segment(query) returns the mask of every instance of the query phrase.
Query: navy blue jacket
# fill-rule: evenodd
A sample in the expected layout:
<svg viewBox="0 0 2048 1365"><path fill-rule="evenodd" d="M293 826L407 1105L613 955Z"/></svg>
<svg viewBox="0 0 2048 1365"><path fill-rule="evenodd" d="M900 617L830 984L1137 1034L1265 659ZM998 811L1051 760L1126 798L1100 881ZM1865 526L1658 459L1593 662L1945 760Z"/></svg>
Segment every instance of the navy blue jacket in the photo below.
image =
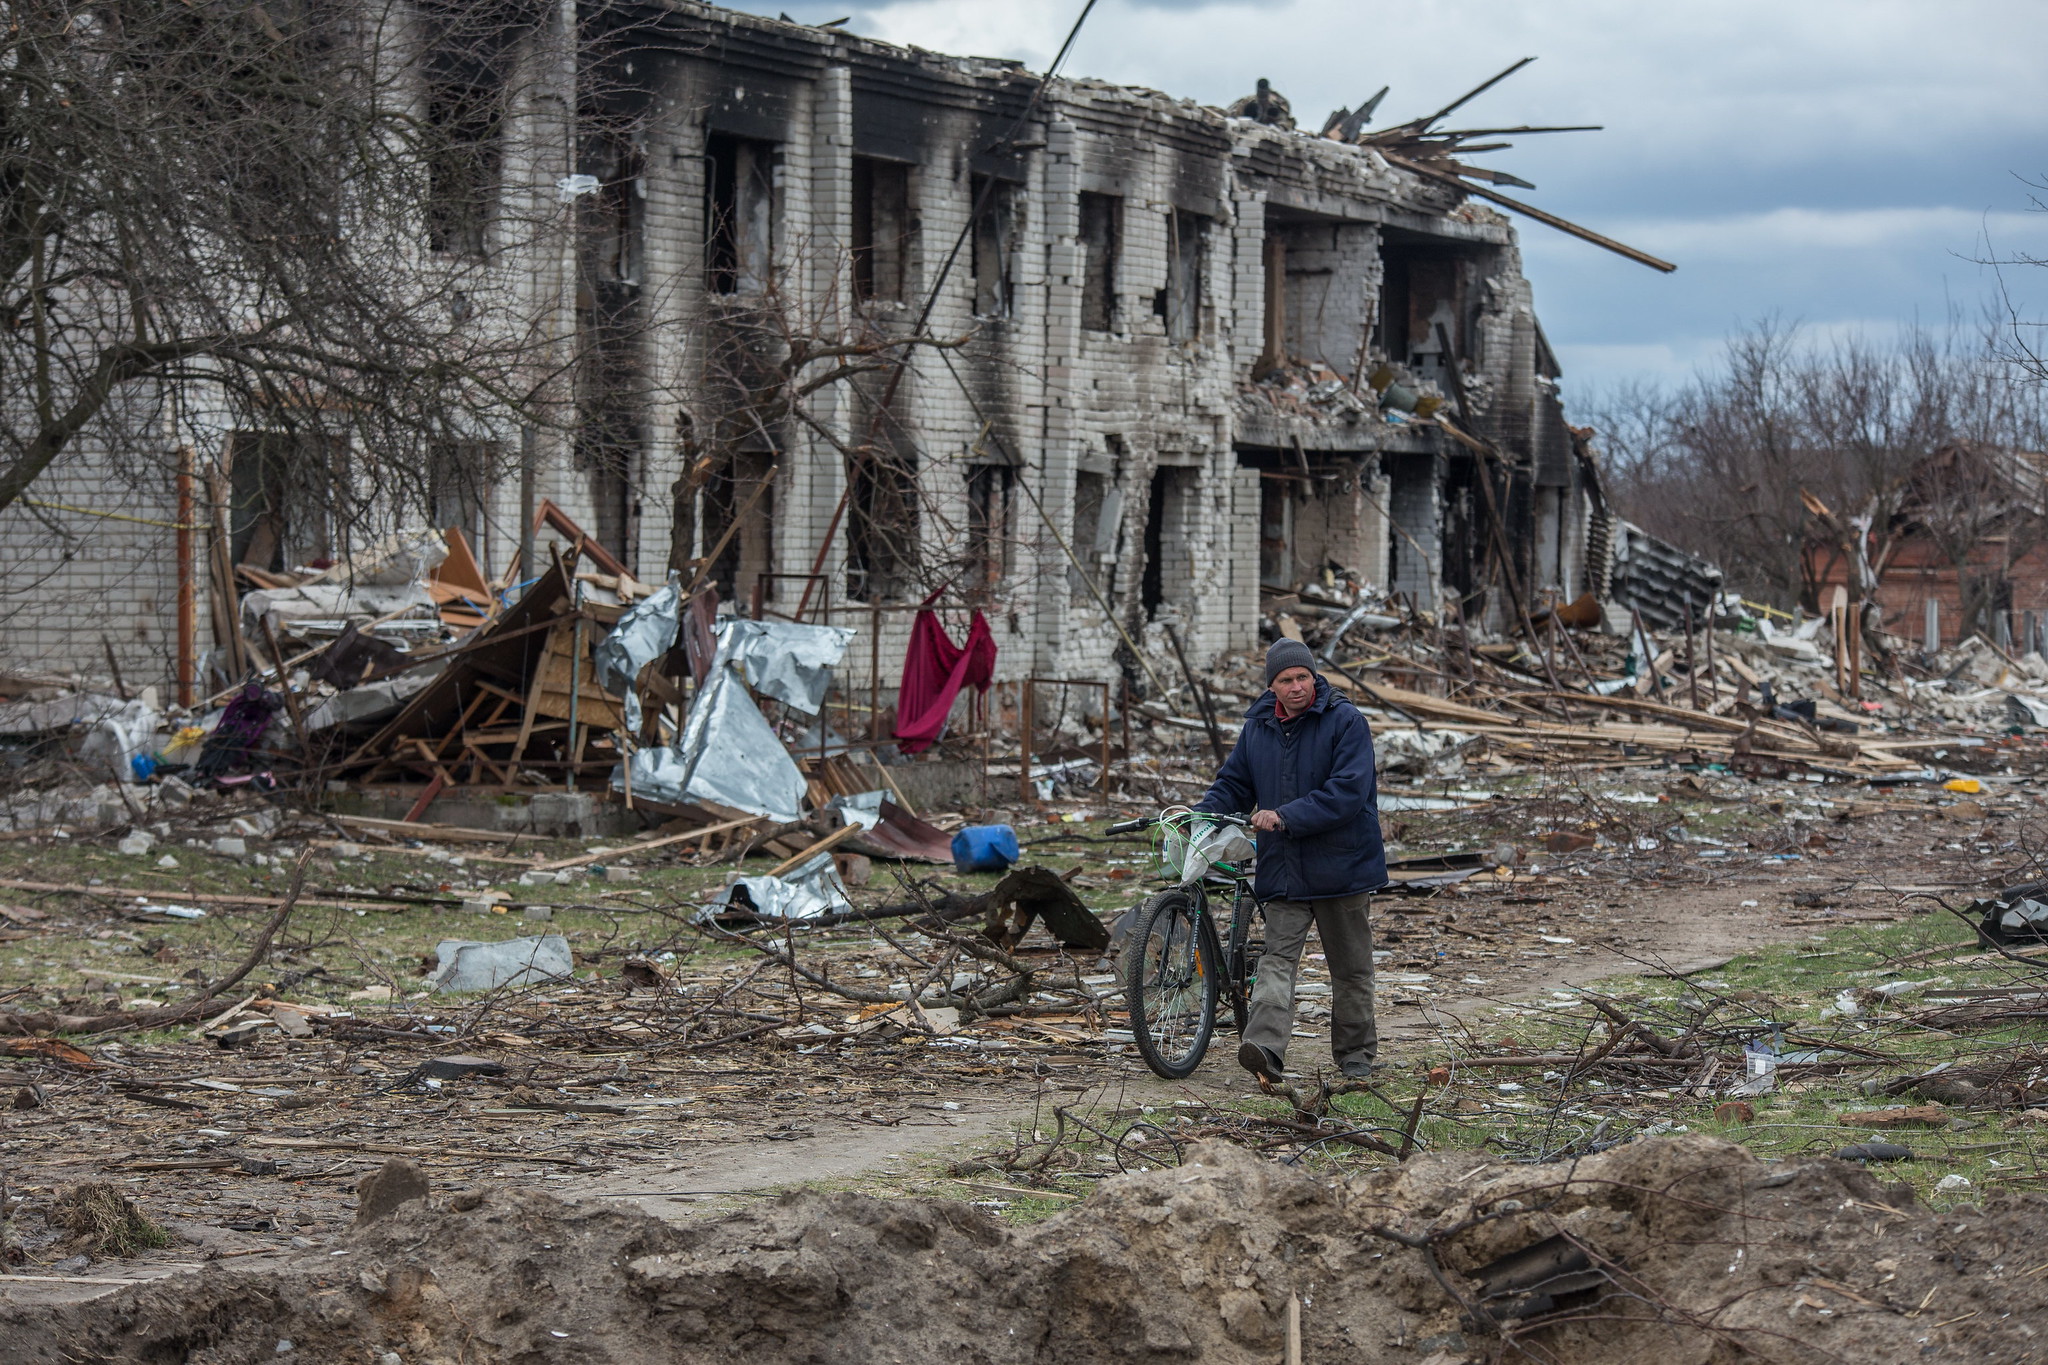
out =
<svg viewBox="0 0 2048 1365"><path fill-rule="evenodd" d="M1285 824L1284 831L1257 833L1258 858L1254 893L1261 899L1316 900L1378 889L1388 881L1377 809L1375 759L1368 722L1355 706L1318 674L1314 702L1308 710L1284 722L1276 719L1274 693L1268 689L1250 707L1238 742L1196 811L1243 814L1259 809L1274 810Z"/></svg>

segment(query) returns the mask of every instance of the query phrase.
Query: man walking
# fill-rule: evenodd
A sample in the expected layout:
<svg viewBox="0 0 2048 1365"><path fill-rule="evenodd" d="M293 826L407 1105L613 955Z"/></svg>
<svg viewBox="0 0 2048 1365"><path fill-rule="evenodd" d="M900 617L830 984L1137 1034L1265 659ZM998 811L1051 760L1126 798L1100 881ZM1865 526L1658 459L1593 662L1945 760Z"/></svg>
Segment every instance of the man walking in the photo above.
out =
<svg viewBox="0 0 2048 1365"><path fill-rule="evenodd" d="M1369 907L1371 894L1388 880L1377 812L1375 763L1370 729L1363 715L1314 670L1314 657L1303 643L1282 638L1269 648L1264 674L1268 689L1248 710L1239 741L1196 810L1214 813L1251 813L1259 851L1254 892L1264 906L1266 935L1239 1060L1246 1070L1278 1082L1293 1024L1296 970L1312 921L1319 933L1333 985L1332 1052L1344 1076L1365 1079L1374 1069L1377 1049Z"/></svg>

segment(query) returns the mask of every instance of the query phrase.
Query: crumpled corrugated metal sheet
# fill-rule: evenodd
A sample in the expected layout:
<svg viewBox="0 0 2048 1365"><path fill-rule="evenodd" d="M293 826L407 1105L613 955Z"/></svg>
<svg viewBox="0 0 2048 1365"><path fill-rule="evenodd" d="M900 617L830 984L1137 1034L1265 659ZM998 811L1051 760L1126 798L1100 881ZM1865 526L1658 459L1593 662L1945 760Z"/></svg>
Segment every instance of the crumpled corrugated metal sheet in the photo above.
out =
<svg viewBox="0 0 2048 1365"><path fill-rule="evenodd" d="M1723 572L1717 565L1686 552L1631 523L1619 520L1615 525L1608 598L1616 604L1639 611L1646 626L1659 630L1683 630L1689 603L1694 624L1701 623L1723 585Z"/></svg>

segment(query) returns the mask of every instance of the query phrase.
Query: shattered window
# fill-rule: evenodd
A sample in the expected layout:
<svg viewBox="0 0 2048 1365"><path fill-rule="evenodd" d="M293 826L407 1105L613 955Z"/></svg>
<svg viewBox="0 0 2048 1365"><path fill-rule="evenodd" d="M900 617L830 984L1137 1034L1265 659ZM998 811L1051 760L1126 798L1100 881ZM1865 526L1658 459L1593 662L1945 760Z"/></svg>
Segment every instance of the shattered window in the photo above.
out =
<svg viewBox="0 0 2048 1365"><path fill-rule="evenodd" d="M1184 343L1199 337L1203 282L1202 277L1208 220L1197 214L1176 210L1167 216L1168 236L1167 284L1158 297L1157 311L1165 318L1168 340Z"/></svg>
<svg viewBox="0 0 2048 1365"><path fill-rule="evenodd" d="M631 284L641 284L646 183L644 147L632 143L613 142L606 146L594 169L602 188L585 210L594 217L593 244L597 252L600 278Z"/></svg>
<svg viewBox="0 0 2048 1365"><path fill-rule="evenodd" d="M491 480L498 463L496 444L487 442L435 442L428 450L428 509L430 524L437 530L460 529L479 561L488 560L486 538Z"/></svg>
<svg viewBox="0 0 2048 1365"><path fill-rule="evenodd" d="M1106 473L1086 470L1077 472L1070 548L1105 599L1113 598L1115 583L1115 549L1121 518L1121 493L1111 477ZM1070 599L1074 606L1098 605L1081 569L1068 565Z"/></svg>
<svg viewBox="0 0 2048 1365"><path fill-rule="evenodd" d="M323 567L333 559L333 535L338 490L347 485L347 444L345 439L311 432L236 432L230 440L228 531L233 563L268 572L282 572L305 566Z"/></svg>
<svg viewBox="0 0 2048 1365"><path fill-rule="evenodd" d="M852 167L852 249L854 297L859 300L902 301L906 295L908 246L913 228L910 203L910 166L856 155Z"/></svg>
<svg viewBox="0 0 2048 1365"><path fill-rule="evenodd" d="M707 283L714 292L724 294L750 294L762 292L767 286L774 241L774 144L717 133L708 136L705 157L707 185L705 238Z"/></svg>
<svg viewBox="0 0 2048 1365"><path fill-rule="evenodd" d="M1115 329L1117 260L1120 242L1122 201L1114 196L1083 192L1079 197L1079 238L1082 255L1081 325L1085 330L1108 332Z"/></svg>
<svg viewBox="0 0 2048 1365"><path fill-rule="evenodd" d="M504 93L500 84L477 73L469 79L431 79L428 90L425 160L429 177L425 212L429 250L446 255L480 257L486 253L487 228L498 192L502 167L501 129Z"/></svg>
<svg viewBox="0 0 2048 1365"><path fill-rule="evenodd" d="M1165 607L1185 612L1191 602L1196 569L1192 558L1197 504L1194 471L1176 466L1155 469L1150 485L1144 532L1145 563L1140 588L1141 603L1148 619L1157 620Z"/></svg>
<svg viewBox="0 0 2048 1365"><path fill-rule="evenodd" d="M982 317L1007 317L1012 310L1013 294L1011 262L1015 215L1015 187L1010 183L979 175L972 177L973 203L980 207L971 241L971 275L974 286L973 314Z"/></svg>
<svg viewBox="0 0 2048 1365"><path fill-rule="evenodd" d="M918 584L920 513L917 444L896 413L910 403L909 395L900 390L892 396L892 407L881 410L873 444L848 461L850 486L847 522L848 594L853 600L865 603L905 599Z"/></svg>
<svg viewBox="0 0 2048 1365"><path fill-rule="evenodd" d="M705 552L724 542L718 557L709 568L708 580L725 600L749 602L755 583L772 569L776 489L771 482L758 498L754 495L774 467L774 458L769 452L741 450L719 460L710 471L702 490L701 533ZM725 534L743 509L747 518L731 536ZM763 600L772 600L771 583L764 585Z"/></svg>
<svg viewBox="0 0 2048 1365"><path fill-rule="evenodd" d="M904 599L914 587L918 536L918 507L915 457L881 450L855 467L848 519L849 596L862 603Z"/></svg>
<svg viewBox="0 0 2048 1365"><path fill-rule="evenodd" d="M1012 492L1015 472L1009 465L969 465L966 476L968 501L968 542L967 551L969 587L983 594L992 594L1010 569Z"/></svg>

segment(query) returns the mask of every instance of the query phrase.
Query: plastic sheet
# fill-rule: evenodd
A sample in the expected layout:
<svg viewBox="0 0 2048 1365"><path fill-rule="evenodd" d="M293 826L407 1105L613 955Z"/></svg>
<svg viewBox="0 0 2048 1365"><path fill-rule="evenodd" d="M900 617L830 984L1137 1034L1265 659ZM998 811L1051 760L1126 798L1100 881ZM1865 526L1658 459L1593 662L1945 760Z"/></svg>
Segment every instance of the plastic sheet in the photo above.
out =
<svg viewBox="0 0 2048 1365"><path fill-rule="evenodd" d="M718 649L713 666L732 665L741 668L752 689L812 716L818 714L830 682L832 668L839 662L855 632L848 628L729 618L717 626Z"/></svg>
<svg viewBox="0 0 2048 1365"><path fill-rule="evenodd" d="M637 733L641 724L641 707L635 683L643 666L672 649L679 635L682 583L673 576L663 588L626 611L592 652L596 680L605 690L623 698L623 716L627 733Z"/></svg>
<svg viewBox="0 0 2048 1365"><path fill-rule="evenodd" d="M851 904L831 853L821 853L783 877L740 877L720 891L699 918L709 920L744 908L760 919L802 921L850 910Z"/></svg>
<svg viewBox="0 0 2048 1365"><path fill-rule="evenodd" d="M161 722L160 714L145 701L133 699L90 720L90 728L78 747L78 756L83 761L112 769L119 781L128 782L142 780L144 775L135 766L136 757L149 753L155 746L155 734Z"/></svg>
<svg viewBox="0 0 2048 1365"><path fill-rule="evenodd" d="M709 801L786 823L800 819L806 785L803 775L748 694L746 687L732 668L716 667L699 693L674 747L643 749L632 754L632 787L636 796L669 804ZM614 788L623 787L622 776L614 776Z"/></svg>
<svg viewBox="0 0 2048 1365"><path fill-rule="evenodd" d="M469 940L442 940L437 947L438 966L426 981L434 991L477 991L563 978L573 973L573 956L565 937L552 934L491 943Z"/></svg>

